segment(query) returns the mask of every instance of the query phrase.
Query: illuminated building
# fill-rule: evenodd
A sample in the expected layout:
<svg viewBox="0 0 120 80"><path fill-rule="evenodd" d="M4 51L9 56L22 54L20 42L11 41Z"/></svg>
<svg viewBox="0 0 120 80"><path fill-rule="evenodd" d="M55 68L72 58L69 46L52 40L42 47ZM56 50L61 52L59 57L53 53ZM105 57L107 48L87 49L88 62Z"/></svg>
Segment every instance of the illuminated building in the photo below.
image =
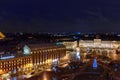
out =
<svg viewBox="0 0 120 80"><path fill-rule="evenodd" d="M85 59L85 56L88 52L88 54L91 53L96 53L100 55L105 55L113 59L117 59L113 57L114 54L114 57L116 53L119 54L120 52L120 41L109 41L105 40L107 41L99 39L95 39L93 40L79 40L79 46L81 57L82 55ZM77 47L77 41L70 41L72 42L68 41L61 42L63 43L61 44L65 45L68 51L69 52L72 54L72 52L70 52L73 51L75 51ZM72 50L70 51L69 49L70 49ZM77 52L76 55L78 54Z"/></svg>
<svg viewBox="0 0 120 80"><path fill-rule="evenodd" d="M0 39L4 39L5 37L5 36L1 31L0 33Z"/></svg>
<svg viewBox="0 0 120 80"><path fill-rule="evenodd" d="M96 39L92 40L80 40L79 44L80 43L79 45L80 49L84 52L88 51L88 53L90 49L93 53L95 51L97 54L99 51L100 54L109 53L116 53L116 51L119 51L120 45L120 41L103 41L100 39ZM112 54L109 54L106 56L110 56Z"/></svg>
<svg viewBox="0 0 120 80"><path fill-rule="evenodd" d="M24 56L11 58L12 56L3 57L0 61L0 70L4 71L2 72L7 72L11 71L11 72L15 70L17 70L26 66L26 65L31 63L32 62L31 55L26 55L28 56ZM6 59L3 59L4 58Z"/></svg>
<svg viewBox="0 0 120 80"><path fill-rule="evenodd" d="M72 50L76 48L77 46L77 41L66 41L61 43L64 45L65 45L67 50Z"/></svg>
<svg viewBox="0 0 120 80"><path fill-rule="evenodd" d="M98 48L96 47L103 48L116 48L120 47L120 41L103 41L100 39L96 39L92 40L80 40L79 42L79 46L82 47L89 47ZM75 49L77 46L77 41L63 41L62 44L66 46L66 49Z"/></svg>
<svg viewBox="0 0 120 80"><path fill-rule="evenodd" d="M80 42L79 46L81 47L85 47L98 48L118 48L120 46L119 42L120 43L119 41L103 41L100 39L96 39L92 40L80 40L79 44Z"/></svg>
<svg viewBox="0 0 120 80"><path fill-rule="evenodd" d="M65 56L66 56L66 50L65 46L61 45L50 44L36 45L33 44L28 46L31 48L31 52L33 65L48 64L52 64L52 61L56 59L60 60L59 61Z"/></svg>
<svg viewBox="0 0 120 80"><path fill-rule="evenodd" d="M82 48L102 48L107 49L105 48L114 49L119 49L120 47L120 41L103 41L100 39L96 39L92 40L80 40L79 43L79 47ZM61 43L66 46L66 49L70 49L75 50L77 46L77 41L70 41L72 42L68 41L65 41Z"/></svg>
<svg viewBox="0 0 120 80"><path fill-rule="evenodd" d="M0 54L1 55L0 60L0 69L1 73L0 74L10 72L15 73L21 71L26 72L24 71L28 71L28 69L32 68L37 65L37 66L48 64L52 64L53 61L57 59L58 59L58 61L62 60L65 55L66 57L66 47L62 45L50 44L32 44L24 45L23 43L21 47L20 45L16 46L20 49L17 52L18 55L10 54L12 55L8 55L2 56L5 54Z"/></svg>

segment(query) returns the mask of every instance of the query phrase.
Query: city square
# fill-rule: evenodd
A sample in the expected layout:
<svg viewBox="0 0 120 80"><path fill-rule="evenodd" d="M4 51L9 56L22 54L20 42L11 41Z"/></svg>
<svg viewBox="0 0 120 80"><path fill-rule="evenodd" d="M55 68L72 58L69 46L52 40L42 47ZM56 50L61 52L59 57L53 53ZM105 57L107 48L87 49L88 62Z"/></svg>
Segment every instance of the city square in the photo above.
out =
<svg viewBox="0 0 120 80"><path fill-rule="evenodd" d="M0 80L120 80L120 0L0 0Z"/></svg>

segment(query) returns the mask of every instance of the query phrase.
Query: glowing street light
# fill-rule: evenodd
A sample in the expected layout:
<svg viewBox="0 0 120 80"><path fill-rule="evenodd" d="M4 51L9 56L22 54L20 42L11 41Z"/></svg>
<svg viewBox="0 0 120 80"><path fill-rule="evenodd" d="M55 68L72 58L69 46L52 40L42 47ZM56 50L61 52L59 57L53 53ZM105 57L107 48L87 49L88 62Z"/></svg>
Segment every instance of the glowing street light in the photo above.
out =
<svg viewBox="0 0 120 80"><path fill-rule="evenodd" d="M80 51L78 46L76 49L76 60L80 60Z"/></svg>

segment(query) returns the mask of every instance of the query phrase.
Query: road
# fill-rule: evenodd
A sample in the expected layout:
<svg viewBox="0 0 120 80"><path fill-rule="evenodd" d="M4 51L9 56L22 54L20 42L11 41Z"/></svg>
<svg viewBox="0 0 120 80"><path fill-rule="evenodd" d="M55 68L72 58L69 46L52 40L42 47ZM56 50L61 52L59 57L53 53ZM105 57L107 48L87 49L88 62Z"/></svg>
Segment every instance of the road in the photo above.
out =
<svg viewBox="0 0 120 80"><path fill-rule="evenodd" d="M38 75L34 76L30 78L24 80L57 80L57 77L54 72L50 71L44 71Z"/></svg>
<svg viewBox="0 0 120 80"><path fill-rule="evenodd" d="M86 70L89 64L89 67L92 63L93 62L89 62L89 63L84 65L82 69L78 68L80 69L75 69L74 72L65 74L58 74L58 75L51 71L44 71L38 75L32 77L28 79L24 79L26 80L63 80L63 78L65 79L66 77L66 80L72 80L72 77L73 79L76 75L77 73L77 75L80 74L82 75L83 73L85 78L85 74L89 74L90 76L93 74L90 74L94 72L93 71L89 72L85 72L88 70ZM102 64L102 66L103 66L103 65ZM99 68L98 67L98 69L99 69ZM107 70L107 69L106 68L106 70ZM104 69L104 71L105 71L105 70ZM71 77L71 78L70 79L70 77ZM61 78L62 78L62 79L61 79Z"/></svg>

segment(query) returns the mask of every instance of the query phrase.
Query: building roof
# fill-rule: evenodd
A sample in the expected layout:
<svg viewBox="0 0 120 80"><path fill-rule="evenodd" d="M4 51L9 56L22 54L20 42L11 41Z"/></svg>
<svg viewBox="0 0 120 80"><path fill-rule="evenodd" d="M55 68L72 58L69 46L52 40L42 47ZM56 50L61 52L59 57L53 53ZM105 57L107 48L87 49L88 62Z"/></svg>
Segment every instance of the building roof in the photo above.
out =
<svg viewBox="0 0 120 80"><path fill-rule="evenodd" d="M57 47L63 47L63 45L49 44L51 43L47 44L29 44L27 45L31 48L44 48Z"/></svg>

